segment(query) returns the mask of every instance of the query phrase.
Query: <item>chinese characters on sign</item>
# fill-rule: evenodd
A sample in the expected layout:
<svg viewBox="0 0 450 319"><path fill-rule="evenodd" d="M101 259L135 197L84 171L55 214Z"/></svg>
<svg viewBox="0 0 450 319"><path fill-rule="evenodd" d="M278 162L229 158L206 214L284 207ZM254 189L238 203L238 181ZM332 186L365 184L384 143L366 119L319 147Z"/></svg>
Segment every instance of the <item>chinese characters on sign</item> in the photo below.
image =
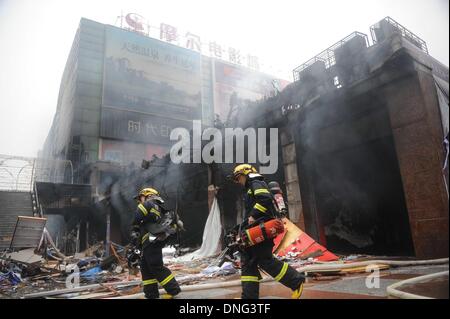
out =
<svg viewBox="0 0 450 319"><path fill-rule="evenodd" d="M247 58L247 66L250 68L257 70L259 70L259 65L258 58L255 56L248 55Z"/></svg>
<svg viewBox="0 0 450 319"><path fill-rule="evenodd" d="M161 23L160 28L160 39L169 42L173 42L177 40L178 39L177 30L176 28L172 26L167 24Z"/></svg>
<svg viewBox="0 0 450 319"><path fill-rule="evenodd" d="M130 13L125 16L125 21L128 26L126 29L149 36L151 36L151 29L153 32L153 36L156 36L155 32L158 32L159 39L169 43L173 43L191 50L203 53L202 47L207 45L209 55L214 58L225 59L232 63L240 65L244 65L251 69L258 70L260 69L260 65L256 56L248 55L243 57L239 50L230 47L226 49L221 45L214 41L210 41L206 43L202 42L199 36L190 32L186 32L184 36L180 35L178 29L171 25L164 23L160 23L159 27L149 25L142 16L134 13Z"/></svg>
<svg viewBox="0 0 450 319"><path fill-rule="evenodd" d="M140 134L141 130L140 122L136 122L129 120L128 123L128 132L130 132Z"/></svg>
<svg viewBox="0 0 450 319"><path fill-rule="evenodd" d="M120 110L104 106L102 111L101 118L102 124L100 130L100 136L117 140L124 140L134 142L141 142L162 145L167 145L171 144L170 137L170 133L174 128L181 127L188 129L192 129L192 121L166 117L157 115L130 112L125 110Z"/></svg>
<svg viewBox="0 0 450 319"><path fill-rule="evenodd" d="M170 136L171 127L167 125L153 122L148 122L150 121L144 122L138 121L128 120L128 133L137 134L141 134L141 131L144 135L149 136L156 136L160 137L167 138ZM142 126L143 130L140 130Z"/></svg>
<svg viewBox="0 0 450 319"><path fill-rule="evenodd" d="M186 48L200 52L201 52L201 44L200 37L196 35L189 32L187 32L185 38L186 36Z"/></svg>
<svg viewBox="0 0 450 319"><path fill-rule="evenodd" d="M240 53L239 51L233 48L229 48L228 52L229 54L229 58L230 62L237 64L241 64L241 60Z"/></svg>
<svg viewBox="0 0 450 319"><path fill-rule="evenodd" d="M215 42L210 42L209 45L209 51L211 56L213 57L222 58L222 51L223 53L222 47Z"/></svg>

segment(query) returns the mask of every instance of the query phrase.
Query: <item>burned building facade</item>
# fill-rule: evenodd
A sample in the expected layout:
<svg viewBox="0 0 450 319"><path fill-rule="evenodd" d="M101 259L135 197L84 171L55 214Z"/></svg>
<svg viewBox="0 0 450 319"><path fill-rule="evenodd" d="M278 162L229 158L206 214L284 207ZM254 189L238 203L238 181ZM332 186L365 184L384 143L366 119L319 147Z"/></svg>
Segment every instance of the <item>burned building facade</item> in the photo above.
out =
<svg viewBox="0 0 450 319"><path fill-rule="evenodd" d="M361 253L414 256L424 258L448 256L448 168L443 167L448 155L444 146L448 133L448 68L429 55L424 41L389 17L371 27L373 45L369 45L368 36L358 32L353 33L294 70L294 82L278 95L260 105L265 111L257 119L247 118L250 126L279 127L283 167L291 217L303 229L334 252L349 253Z"/></svg>
<svg viewBox="0 0 450 319"><path fill-rule="evenodd" d="M80 215L75 221L76 228L70 227L83 248L97 239L123 243L127 241L127 229L136 208L132 198L141 187L152 185L160 190L169 208L177 210L185 222L187 231L183 239L187 245L200 245L203 228L208 214L208 187L212 176L206 165L173 165L167 155L173 142L169 139L171 130L175 128L192 129L192 120L200 120L203 126L228 125L233 114L246 105L247 101L254 101L273 94L272 77L256 70L204 55L199 52L125 29L82 18L77 31L62 78L56 113L42 152L45 164L52 167L51 174L59 177L58 182L67 186L58 187L58 192L42 201L43 215L49 214L49 219L57 219L60 226L63 222L55 208L59 202L60 213L76 201L70 200L76 196L67 185L88 185L91 193L90 213L70 211L64 219L67 223L68 216ZM56 180L51 176L37 176L37 182L47 182ZM150 161L148 168L140 167L143 160ZM71 167L58 165L62 162L70 162ZM49 186L42 184L40 190L50 190Z"/></svg>
<svg viewBox="0 0 450 319"><path fill-rule="evenodd" d="M354 253L414 256L421 258L448 256L448 168L443 168L447 155L443 143L448 133L448 68L429 55L425 42L389 17L371 27L372 45L366 34L354 32L294 70L294 81L275 95L269 89L272 78L192 52L187 52L128 31L82 19L63 77L56 115L43 152L46 158L71 160L74 183L90 185L91 197L90 212L80 226L81 238L92 230L90 223L95 224L102 240L125 242L134 204L131 199L139 188L148 185L158 188L166 199L168 207L177 211L189 230L181 236L185 245L199 245L213 195L218 197L224 229L233 226L242 218L242 191L226 178L234 163L192 164L173 164L167 154L171 144L166 133L173 127L191 128L192 119L201 119L203 127L215 127L223 130L227 127L278 128L278 171L266 178L280 182L289 202L289 218L321 244L338 253ZM142 59L153 59L166 51L185 58L155 66L155 72L139 68ZM156 96L148 87L164 93ZM149 161L141 167L142 159Z"/></svg>

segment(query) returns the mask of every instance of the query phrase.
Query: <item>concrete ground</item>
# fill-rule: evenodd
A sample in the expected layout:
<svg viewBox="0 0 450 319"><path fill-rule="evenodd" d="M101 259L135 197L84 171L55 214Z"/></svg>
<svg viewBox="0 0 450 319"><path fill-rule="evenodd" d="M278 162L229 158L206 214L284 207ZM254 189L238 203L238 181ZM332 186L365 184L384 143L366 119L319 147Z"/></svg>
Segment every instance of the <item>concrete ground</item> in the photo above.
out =
<svg viewBox="0 0 450 319"><path fill-rule="evenodd" d="M403 280L427 274L449 270L449 265L437 265L435 266L422 266L395 268L388 269L380 272L379 283L379 287L369 288L366 285L367 274L362 273L356 274L349 274L339 278L333 277L328 281L324 276L322 280L309 279L305 285L302 299L384 299L388 298L386 288L390 285ZM211 289L189 292L184 292L179 295L177 299L228 299L239 298L241 293L241 287L230 287L232 288ZM260 285L260 298L265 299L291 298L291 290L276 282L267 282ZM415 288L414 293L427 295L437 298L449 298L448 293L448 279L447 281ZM238 277L233 276L230 280L238 279ZM374 285L376 284L376 280L370 280Z"/></svg>

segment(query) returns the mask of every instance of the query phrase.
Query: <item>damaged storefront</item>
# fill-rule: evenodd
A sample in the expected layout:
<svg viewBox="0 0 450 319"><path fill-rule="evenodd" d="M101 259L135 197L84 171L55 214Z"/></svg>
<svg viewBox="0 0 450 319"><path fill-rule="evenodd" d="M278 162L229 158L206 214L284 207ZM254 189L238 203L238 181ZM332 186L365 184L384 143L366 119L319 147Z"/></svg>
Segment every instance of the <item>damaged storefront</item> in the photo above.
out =
<svg viewBox="0 0 450 319"><path fill-rule="evenodd" d="M81 86L76 96L82 104L64 141L60 138L63 125L53 127L46 144L48 154L69 158L74 164L70 175L66 166L62 170L62 181L49 181L37 176L31 193L0 194L11 203L16 198L27 199L27 218L38 218L40 239L32 246L12 247L12 235L2 238L0 294L8 298L113 299L144 298L143 286L154 283L158 294L176 276L184 298L237 298L241 292L237 290L248 277L262 285L262 295L276 298L272 284L283 277L289 267L304 275L319 298L328 298L345 279L358 280L351 275L363 277L369 266L379 271L403 267L427 267L448 276L448 229L448 68L429 55L424 42L389 17L372 26L372 45L367 35L355 31L295 69L294 82L282 88L273 83L274 91L265 95L251 91L242 70L200 55L159 43L161 52L172 52L192 58L191 77L177 66L156 65L161 72L145 78L125 63L121 54L147 68L147 57L122 52L120 43L154 41L118 28L83 19L78 32L84 37L90 32L103 47L95 62L98 84ZM226 234L244 221L246 185L237 183L230 175L239 163L251 163L269 185L264 191L275 208L273 181L279 184L278 193L287 205L287 210L273 218L280 222L282 230L263 240L273 240L272 257L282 265L276 276L262 270L259 276L240 276L242 251L251 245L232 251ZM160 253L170 273L165 279L145 278L139 272L144 249L133 242L131 230L135 215L141 210L135 197L143 190L152 187L166 210L174 213L183 223ZM189 139L186 153L172 152L175 141L168 132L175 127L184 130ZM366 284L362 296L387 298L396 292L372 293ZM197 130L214 129L214 141L195 136ZM145 85L165 91L155 103ZM8 211L3 220L19 220L18 213ZM265 87L272 79L262 75L258 79ZM158 83L160 77L170 73L174 78ZM289 298L292 292L287 288L278 295ZM393 271L386 276L402 277L404 273ZM267 174L262 171L273 164L277 168ZM205 153L220 160L204 161ZM344 288L340 297L353 298ZM81 79L87 73L82 67L78 71ZM151 237L150 230L138 240ZM423 268L413 274L426 275ZM172 156L184 158L181 162L174 161ZM11 204L11 211L23 208ZM184 80L179 91L178 77ZM216 121L210 114L217 111ZM255 152L263 144L264 150ZM265 231L262 221L258 226ZM94 46L85 52L94 52Z"/></svg>
<svg viewBox="0 0 450 319"><path fill-rule="evenodd" d="M288 197L300 203L301 221L308 233L335 252L346 253L356 252L373 254L430 257L446 256L448 249L448 190L444 164L449 156L444 147L448 129L448 102L445 106L445 85L448 89L448 68L433 59L418 42L402 35L400 28L392 19L387 18L371 28L375 44L369 47L367 36L358 32L352 34L293 71L296 81L279 95L262 104L269 110L277 105L283 115L268 111L265 117L278 120L269 124L280 126L287 184L295 180L295 188L288 190Z"/></svg>

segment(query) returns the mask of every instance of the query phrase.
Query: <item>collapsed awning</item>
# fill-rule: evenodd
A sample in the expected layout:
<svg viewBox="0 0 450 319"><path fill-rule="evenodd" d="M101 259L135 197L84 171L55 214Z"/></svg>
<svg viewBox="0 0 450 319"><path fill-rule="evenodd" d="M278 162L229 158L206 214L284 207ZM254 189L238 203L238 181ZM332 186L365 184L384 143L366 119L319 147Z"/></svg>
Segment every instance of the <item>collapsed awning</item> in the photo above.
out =
<svg viewBox="0 0 450 319"><path fill-rule="evenodd" d="M280 257L288 257L296 259L304 259L313 258L319 261L334 261L339 259L338 257L319 244L289 220L285 217L283 221L285 225L285 231L274 239L274 254Z"/></svg>

